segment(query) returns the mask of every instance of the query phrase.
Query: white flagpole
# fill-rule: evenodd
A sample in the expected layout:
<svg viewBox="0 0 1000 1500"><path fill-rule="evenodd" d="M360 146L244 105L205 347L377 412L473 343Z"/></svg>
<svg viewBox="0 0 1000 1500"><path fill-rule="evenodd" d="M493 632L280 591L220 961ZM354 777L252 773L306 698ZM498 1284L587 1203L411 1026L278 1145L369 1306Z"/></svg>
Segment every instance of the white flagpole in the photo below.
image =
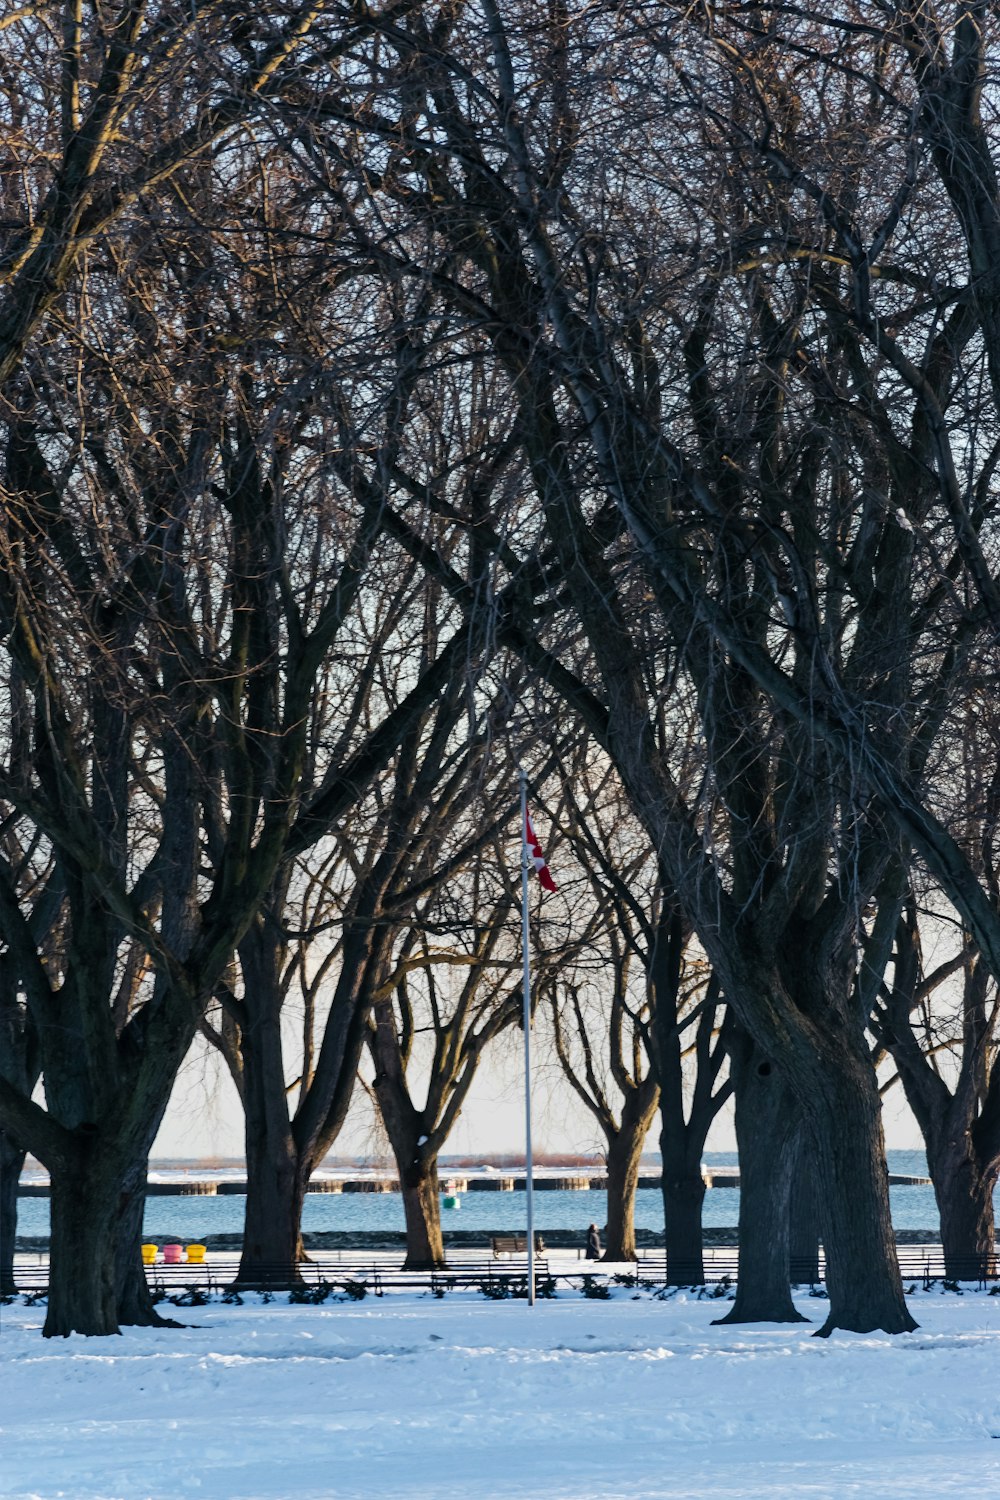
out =
<svg viewBox="0 0 1000 1500"><path fill-rule="evenodd" d="M527 838L527 781L525 771L519 767L521 818L522 865L522 909L523 1017L525 1072L525 1112L526 1214L528 1270L528 1306L535 1305L535 1254L533 1224L533 1179L531 1097L531 1052L530 1047L531 1003L529 951L529 858Z"/></svg>

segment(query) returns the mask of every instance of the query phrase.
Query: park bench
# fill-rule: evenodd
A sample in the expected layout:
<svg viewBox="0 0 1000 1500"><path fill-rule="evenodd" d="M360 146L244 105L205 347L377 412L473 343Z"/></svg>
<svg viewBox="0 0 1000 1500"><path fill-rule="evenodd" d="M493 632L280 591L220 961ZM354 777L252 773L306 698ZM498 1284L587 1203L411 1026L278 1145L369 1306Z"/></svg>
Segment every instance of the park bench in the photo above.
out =
<svg viewBox="0 0 1000 1500"><path fill-rule="evenodd" d="M940 1246L901 1245L897 1247L897 1257L901 1275L906 1280L920 1280L926 1289L935 1282L950 1279L978 1284L981 1289L1000 1278L1000 1257L971 1256L952 1261L950 1273ZM738 1278L739 1264L738 1250L734 1247L707 1253L704 1262L705 1283L710 1284L725 1279L735 1282ZM667 1275L666 1256L661 1252L642 1256L635 1264L635 1275L640 1282L662 1282ZM825 1259L821 1254L818 1268L819 1276L814 1278L815 1264L792 1260L790 1271L792 1284L803 1285L817 1279L821 1284L825 1279ZM684 1268L674 1266L675 1279L685 1282ZM691 1282L696 1278L692 1265Z"/></svg>
<svg viewBox="0 0 1000 1500"><path fill-rule="evenodd" d="M738 1253L735 1249L728 1253L705 1256L703 1267L704 1276L706 1284L726 1279L735 1280L738 1269ZM638 1280L645 1283L660 1283L665 1281L667 1273L667 1257L663 1252L644 1255L634 1263L634 1273ZM695 1262L688 1269L683 1263L679 1266L675 1263L673 1267L674 1276L686 1284L694 1284L698 1280Z"/></svg>
<svg viewBox="0 0 1000 1500"><path fill-rule="evenodd" d="M497 1257L503 1254L527 1253L527 1234L504 1234L491 1236L491 1247L493 1256ZM534 1240L536 1254L545 1250L544 1240L540 1234L535 1234Z"/></svg>
<svg viewBox="0 0 1000 1500"><path fill-rule="evenodd" d="M526 1235L492 1235L493 1259L460 1256L446 1269L408 1271L395 1259L316 1253L298 1266L305 1288L327 1285L342 1291L348 1283L364 1283L367 1293L378 1296L387 1291L418 1291L475 1290L492 1285L512 1291L523 1288L527 1274L526 1261L497 1263L497 1255L525 1255ZM188 1263L145 1265L147 1279L153 1292L165 1296L201 1291L219 1295L236 1286L240 1261L236 1253ZM897 1251L903 1280L921 1281L926 1288L950 1277L940 1246L903 1245ZM29 1296L44 1296L48 1288L48 1262L40 1257L36 1263L16 1262L13 1277L19 1291ZM998 1257L976 1257L949 1269L955 1280L984 1286L998 1279ZM706 1254L704 1269L706 1283L738 1280L738 1251L729 1247ZM632 1266L631 1273L639 1284L662 1284L666 1277L666 1256L661 1252L643 1255ZM582 1277L609 1275L596 1265L585 1273L551 1269L547 1259L535 1259L535 1274L539 1284L548 1279L576 1286ZM287 1288L284 1273L275 1266L271 1286L275 1292ZM268 1290L268 1267L262 1267L260 1280L255 1289ZM536 1236L536 1249L544 1249L541 1236ZM810 1278L792 1276L801 1285ZM820 1282L826 1267L820 1259Z"/></svg>
<svg viewBox="0 0 1000 1500"><path fill-rule="evenodd" d="M526 1281L527 1264L497 1266L495 1259L462 1259L450 1267L417 1271L405 1270L399 1262L360 1257L336 1258L320 1257L301 1262L298 1268L303 1288L344 1290L348 1284L363 1284L368 1293L380 1297L385 1291L417 1291L478 1290L484 1286L513 1291ZM260 1266L252 1285L239 1282L239 1255L217 1256L200 1263L161 1263L144 1266L147 1281L154 1295L168 1297L202 1292L212 1295L246 1291L287 1291L285 1268ZM44 1296L48 1288L48 1263L40 1260L35 1265L15 1265L14 1280L19 1291L30 1296ZM548 1260L540 1259L534 1264L537 1283L551 1277Z"/></svg>

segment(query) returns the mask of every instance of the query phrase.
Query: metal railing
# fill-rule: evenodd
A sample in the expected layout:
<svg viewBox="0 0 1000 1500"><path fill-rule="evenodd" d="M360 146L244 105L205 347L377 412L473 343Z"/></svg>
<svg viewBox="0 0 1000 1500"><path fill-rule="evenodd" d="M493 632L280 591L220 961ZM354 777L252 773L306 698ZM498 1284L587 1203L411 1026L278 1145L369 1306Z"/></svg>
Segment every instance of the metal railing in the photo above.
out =
<svg viewBox="0 0 1000 1500"><path fill-rule="evenodd" d="M352 1295L363 1287L367 1295L399 1290L443 1292L450 1290L477 1289L514 1295L528 1276L527 1257L522 1252L499 1260L467 1251L450 1254L446 1267L409 1269L393 1254L371 1255L315 1252L297 1265L295 1275L290 1277L287 1266L257 1265L252 1275L242 1274L239 1254L214 1253L201 1262L159 1263L143 1267L150 1289L158 1298L199 1293L215 1294L290 1291ZM903 1282L920 1282L925 1289L936 1283L974 1283L981 1288L1000 1279L1000 1256L945 1257L941 1246L901 1246L897 1253ZM635 1285L665 1285L669 1279L666 1254L652 1251L628 1263L577 1262L574 1267L536 1256L535 1273L539 1282L571 1286L628 1280ZM739 1253L737 1247L707 1247L702 1263L670 1261L669 1283L684 1286L735 1284L739 1277ZM48 1289L49 1261L41 1256L33 1264L20 1257L14 1262L14 1283L17 1291L29 1296L44 1296ZM792 1262L790 1278L793 1285L823 1284L826 1268L822 1251L817 1261Z"/></svg>

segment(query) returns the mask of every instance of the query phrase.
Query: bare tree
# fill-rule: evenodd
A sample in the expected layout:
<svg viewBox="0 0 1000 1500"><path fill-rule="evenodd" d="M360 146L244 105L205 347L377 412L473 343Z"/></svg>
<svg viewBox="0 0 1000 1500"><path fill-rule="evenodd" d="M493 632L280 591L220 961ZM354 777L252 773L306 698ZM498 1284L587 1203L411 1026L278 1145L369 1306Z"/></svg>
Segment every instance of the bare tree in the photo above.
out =
<svg viewBox="0 0 1000 1500"><path fill-rule="evenodd" d="M515 907L510 882L503 880L501 870L457 865L452 877L464 887L456 896L441 892L437 900L422 906L420 925L409 929L393 968L391 993L376 1002L372 1009L367 1047L374 1073L370 1088L397 1161L406 1226L406 1266L416 1268L443 1266L447 1262L440 1217L438 1158L461 1112L487 1049L498 1036L522 1020L523 1010ZM429 942L426 924L451 940ZM494 845L495 856L502 862L505 854Z"/></svg>
<svg viewBox="0 0 1000 1500"><path fill-rule="evenodd" d="M114 15L61 0L52 7L24 6L6 17L0 40L6 62L0 75L4 109L6 155L0 187L3 226L0 247L0 390L7 394L34 336L66 296L94 251L129 215L148 213L186 165L217 150L247 123L260 116L271 93L310 70L325 78L371 28L369 10L361 17L349 3L327 8L321 19L313 7L292 5L280 18L268 11L234 18L230 6L213 2L195 9L130 3ZM381 19L389 19L397 7L390 3Z"/></svg>
<svg viewBox="0 0 1000 1500"><path fill-rule="evenodd" d="M2 839L7 859L0 878L9 878L13 886L7 897L24 901L29 911L28 921L50 967L57 969L61 899L51 860L39 859L41 840L36 837L26 845L21 841L18 820L10 809L5 809ZM38 1040L13 954L9 949L0 954L0 1069L10 1084L26 1095L32 1094L40 1072ZM13 1273L18 1213L18 1183L27 1152L23 1144L0 1129L0 1295L12 1294L16 1290ZM23 732L24 701L15 677L8 695L13 733Z"/></svg>
<svg viewBox="0 0 1000 1500"><path fill-rule="evenodd" d="M907 654L897 651L913 546L908 534L888 524L862 633L840 602L861 560L840 520L844 480L856 478L811 412L820 383L810 363L801 401L786 400L808 302L756 268L733 274L732 244L757 239L760 221L778 215L789 243L789 195L758 173L753 196L732 189L742 160L717 115L755 109L751 91L696 23L684 35L686 74L659 136L647 100L662 85L660 37L644 12L641 36L610 7L530 25L486 0L475 22L429 49L418 22L392 35L410 102L415 76L424 85L425 114L402 105L394 123L398 171L381 179L397 217L451 245L457 266L444 290L468 323L470 345L484 333L510 382L544 566L534 572L527 548L515 556L506 519L492 517L497 556L521 583L499 635L570 701L616 764L635 812L705 948L730 1006L799 1101L815 1140L825 1206L832 1326L910 1328L895 1260L876 1082L852 994L861 913L890 856L882 813L870 789L849 772L814 711L799 713L814 682L815 637L795 616L820 597L831 606L815 630L835 651L853 697L876 690L889 716L908 701ZM650 629L662 660L665 642L676 642L676 665L697 695L710 771L707 797L686 801L669 756L660 749L646 670ZM588 658L554 640L547 623L556 607L573 616ZM415 228L398 228L390 249L400 272L418 274ZM690 187L693 161L719 210L706 228ZM518 82L537 79L546 105L523 110ZM615 162L644 161L640 177L608 168L607 139L615 140ZM794 495L795 540L783 530L788 494ZM834 332L821 357L848 360ZM456 83L472 75L485 82L472 96ZM818 957L807 973L799 960L806 944ZM682 22L664 6L671 35Z"/></svg>
<svg viewBox="0 0 1000 1500"><path fill-rule="evenodd" d="M604 1258L613 1262L636 1259L634 1212L642 1149L659 1103L659 1091L643 1045L643 1031L647 1022L644 1001L629 991L634 955L626 950L620 934L612 927L604 935L605 972L600 980L587 983L565 974L553 983L550 1006L556 1051L564 1076L597 1123L605 1139L608 1205ZM613 1080L617 1097L612 1096L609 1080ZM601 1076L606 1066L608 1079Z"/></svg>
<svg viewBox="0 0 1000 1500"><path fill-rule="evenodd" d="M74 304L74 323L48 340L7 421L2 609L6 643L30 704L28 754L8 757L1 789L11 807L42 832L65 893L66 931L61 974L47 973L22 902L4 901L3 928L38 1035L47 1109L0 1075L0 1121L46 1163L52 1176L52 1274L46 1332L112 1332L118 1323L115 1243L137 1268L146 1157L197 1022L290 852L307 848L350 808L466 654L462 625L387 715L367 729L348 719L332 743L309 705L325 688L324 664L359 620L361 589L380 528L377 506L343 491L332 497L322 454L340 442L338 425L317 415L331 379L297 346L272 347L259 321L277 310L262 268L272 264L268 178L252 152L227 197L195 173L172 219L107 248L111 273L102 294ZM137 946L145 977L132 1013L121 1018L113 1006L120 972ZM191 234L192 202L228 235ZM154 318L158 339L124 332L144 316ZM226 315L227 338L206 343L205 326ZM339 370L342 405L353 351L345 351ZM77 369L71 389L58 376L65 358ZM234 191L242 198L239 230L230 224ZM316 335L326 287L315 288Z"/></svg>
<svg viewBox="0 0 1000 1500"><path fill-rule="evenodd" d="M659 1106L662 1123L660 1139L668 1281L679 1285L703 1281L701 1211L705 1188L701 1159L709 1127L732 1092L727 1082L716 1088L725 1060L725 1042L715 1033L721 997L694 953L690 928L660 884L647 844L628 812L616 775L585 739L572 760L562 759L558 821L574 857L583 870L595 916L577 965L582 973L565 977L551 998L556 1050L567 1078L599 1124L607 1140L608 1208L606 1259L634 1258L634 1201L643 1144Z"/></svg>
<svg viewBox="0 0 1000 1500"><path fill-rule="evenodd" d="M915 898L910 895L897 929L892 977L883 984L873 1023L876 1039L890 1053L909 1104L923 1136L938 1207L947 1275L963 1280L993 1266L995 1247L993 1195L1000 1169L1000 1081L996 1066L997 1006L993 981L966 934L960 933L957 953L928 968L924 961L921 925ZM953 974L960 979L957 995L949 1006L942 987Z"/></svg>

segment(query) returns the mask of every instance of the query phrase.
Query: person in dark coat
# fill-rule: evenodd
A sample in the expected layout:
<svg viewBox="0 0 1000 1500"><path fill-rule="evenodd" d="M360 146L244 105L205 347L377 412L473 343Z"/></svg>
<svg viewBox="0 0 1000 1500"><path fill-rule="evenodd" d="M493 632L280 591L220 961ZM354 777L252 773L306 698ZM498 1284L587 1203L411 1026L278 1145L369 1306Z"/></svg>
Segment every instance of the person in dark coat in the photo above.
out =
<svg viewBox="0 0 1000 1500"><path fill-rule="evenodd" d="M596 1260L600 1259L602 1252L599 1230L597 1225L592 1223L588 1229L586 1245L586 1258L589 1260Z"/></svg>

